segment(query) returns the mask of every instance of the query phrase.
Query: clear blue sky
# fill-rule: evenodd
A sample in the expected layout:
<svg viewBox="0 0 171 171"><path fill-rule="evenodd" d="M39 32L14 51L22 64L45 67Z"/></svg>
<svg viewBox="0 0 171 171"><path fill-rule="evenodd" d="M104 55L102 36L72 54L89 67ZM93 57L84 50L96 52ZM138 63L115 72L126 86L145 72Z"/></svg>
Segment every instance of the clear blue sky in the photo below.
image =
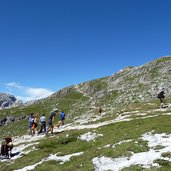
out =
<svg viewBox="0 0 171 171"><path fill-rule="evenodd" d="M67 86L110 75L127 66L139 66L162 56L171 55L171 48L170 44L171 40L171 0L0 0L0 83L0 92L7 92L25 101L44 97Z"/></svg>

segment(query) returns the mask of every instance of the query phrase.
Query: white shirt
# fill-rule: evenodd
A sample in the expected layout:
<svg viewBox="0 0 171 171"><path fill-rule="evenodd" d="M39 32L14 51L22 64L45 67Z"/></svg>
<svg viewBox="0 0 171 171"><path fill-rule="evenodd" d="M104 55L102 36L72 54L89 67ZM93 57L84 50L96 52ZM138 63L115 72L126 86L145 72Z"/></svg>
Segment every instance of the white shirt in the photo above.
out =
<svg viewBox="0 0 171 171"><path fill-rule="evenodd" d="M41 116L40 118L40 122L45 122L46 121L46 117L45 116Z"/></svg>

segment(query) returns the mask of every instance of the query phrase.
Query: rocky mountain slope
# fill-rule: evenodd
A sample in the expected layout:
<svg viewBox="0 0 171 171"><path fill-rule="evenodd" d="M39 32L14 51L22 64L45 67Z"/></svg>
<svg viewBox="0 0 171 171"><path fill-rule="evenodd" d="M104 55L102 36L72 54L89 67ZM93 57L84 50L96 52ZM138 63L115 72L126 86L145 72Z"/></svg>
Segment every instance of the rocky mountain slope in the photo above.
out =
<svg viewBox="0 0 171 171"><path fill-rule="evenodd" d="M91 81L75 86L76 90L92 98L95 102L107 106L109 103L111 107L116 105L135 102L140 101L147 101L156 98L156 94L163 88L167 91L167 95L171 95L171 57L163 57L139 67L128 67L116 73L111 76L101 79Z"/></svg>
<svg viewBox="0 0 171 171"><path fill-rule="evenodd" d="M127 67L112 75L107 77L89 81L63 89L49 97L49 99L53 99L54 97L59 98L64 98L68 96L71 92L77 94L81 94L79 95L85 98L83 103L79 101L74 103L70 111L72 114L72 109L81 108L83 112L89 110L98 106L102 106L106 110L110 110L122 107L131 103L144 102L155 100L158 92L164 89L166 93L166 97L171 95L171 57L162 57L153 61L141 66L137 67Z"/></svg>
<svg viewBox="0 0 171 171"><path fill-rule="evenodd" d="M0 93L0 109L5 108L17 106L22 104L22 101L21 100L17 100L15 96L10 94L4 93Z"/></svg>
<svg viewBox="0 0 171 171"><path fill-rule="evenodd" d="M112 75L107 77L89 81L80 84L67 87L55 93L47 98L39 100L30 105L22 106L0 110L0 117L13 116L20 118L19 116L25 116L32 112L44 113L47 118L49 117L49 112L54 108L64 109L66 116L65 125L58 127L59 115L56 116L55 121L56 122L53 136L49 134L33 135L28 135L27 129L28 119L19 119L15 122L11 124L6 124L0 127L0 138L7 136L12 136L14 144L13 153L16 155L10 159L2 159L0 162L0 167L2 171L11 170L21 171L34 170L38 171L47 170L55 170L60 171L73 170L88 171L86 170L104 171L108 170L119 171L136 171L134 170L166 171L171 169L171 133L170 129L171 115L170 93L171 87L170 83L171 79L171 57L163 57L138 67L128 67ZM158 92L164 87L166 94L167 108L159 108L159 101L156 97ZM103 111L100 115L97 110L98 105L102 107ZM38 129L41 127L38 124Z"/></svg>
<svg viewBox="0 0 171 171"><path fill-rule="evenodd" d="M26 115L34 111L48 113L54 108L62 109L68 114L68 118L72 120L76 117L82 115L88 115L89 113L96 112L96 107L101 106L103 110L113 113L119 109L124 108L128 105L134 103L148 102L149 101L156 100L157 93L164 88L166 93L166 98L171 95L171 57L162 57L143 65L138 67L134 67L130 66L125 68L110 76L93 80L92 80L68 87L60 90L47 98L39 100L29 105L28 104L24 106L15 108L8 113L15 114L21 114ZM0 115L7 115L8 111L0 111Z"/></svg>

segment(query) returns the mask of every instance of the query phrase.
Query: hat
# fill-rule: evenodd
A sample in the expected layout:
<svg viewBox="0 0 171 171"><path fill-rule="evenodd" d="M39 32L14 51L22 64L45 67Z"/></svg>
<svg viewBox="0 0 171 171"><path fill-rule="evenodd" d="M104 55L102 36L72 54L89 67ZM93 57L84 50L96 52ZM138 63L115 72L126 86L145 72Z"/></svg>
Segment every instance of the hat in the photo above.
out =
<svg viewBox="0 0 171 171"><path fill-rule="evenodd" d="M11 146L14 144L11 142L9 142L8 145Z"/></svg>
<svg viewBox="0 0 171 171"><path fill-rule="evenodd" d="M55 112L57 112L59 110L56 108L52 110Z"/></svg>

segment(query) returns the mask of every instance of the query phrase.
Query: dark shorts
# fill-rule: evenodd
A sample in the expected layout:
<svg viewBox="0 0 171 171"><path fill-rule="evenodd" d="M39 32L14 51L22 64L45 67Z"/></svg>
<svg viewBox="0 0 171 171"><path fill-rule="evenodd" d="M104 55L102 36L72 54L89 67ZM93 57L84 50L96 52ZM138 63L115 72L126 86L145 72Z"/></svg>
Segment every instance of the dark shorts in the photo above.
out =
<svg viewBox="0 0 171 171"><path fill-rule="evenodd" d="M52 119L48 119L48 125L50 126L54 125L52 123Z"/></svg>
<svg viewBox="0 0 171 171"><path fill-rule="evenodd" d="M37 123L33 123L35 124L35 128L39 127L38 126L38 124Z"/></svg>
<svg viewBox="0 0 171 171"><path fill-rule="evenodd" d="M65 120L65 117L62 117L59 119L64 120Z"/></svg>

